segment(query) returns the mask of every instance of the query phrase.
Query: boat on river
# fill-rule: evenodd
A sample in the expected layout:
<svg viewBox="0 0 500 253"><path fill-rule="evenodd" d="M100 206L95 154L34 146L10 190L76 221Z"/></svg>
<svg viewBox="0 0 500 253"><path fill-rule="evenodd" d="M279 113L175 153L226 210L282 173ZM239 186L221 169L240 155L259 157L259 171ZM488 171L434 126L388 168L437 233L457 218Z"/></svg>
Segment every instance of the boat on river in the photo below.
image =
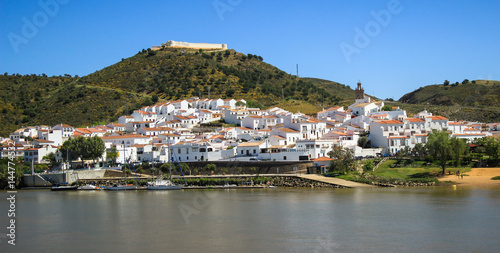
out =
<svg viewBox="0 0 500 253"><path fill-rule="evenodd" d="M148 186L145 187L149 190L181 190L184 186L185 185L177 184L176 184L171 181L171 177L170 176L170 180L164 180L163 174L157 178L157 179L152 182L150 182L149 181Z"/></svg>
<svg viewBox="0 0 500 253"><path fill-rule="evenodd" d="M88 184L81 186L78 187L78 190L100 190L103 189L94 185Z"/></svg>
<svg viewBox="0 0 500 253"><path fill-rule="evenodd" d="M78 186L71 186L67 184L69 183L61 183L63 184L58 184L52 187L51 190L52 191L68 191L77 190L78 188Z"/></svg>
<svg viewBox="0 0 500 253"><path fill-rule="evenodd" d="M106 188L104 189L114 191L131 190L137 190L139 187L135 185L131 184L112 184L114 185L106 186Z"/></svg>
<svg viewBox="0 0 500 253"><path fill-rule="evenodd" d="M156 179L156 180L146 187L149 190L180 190L182 189L184 185L176 184L171 182L170 180Z"/></svg>

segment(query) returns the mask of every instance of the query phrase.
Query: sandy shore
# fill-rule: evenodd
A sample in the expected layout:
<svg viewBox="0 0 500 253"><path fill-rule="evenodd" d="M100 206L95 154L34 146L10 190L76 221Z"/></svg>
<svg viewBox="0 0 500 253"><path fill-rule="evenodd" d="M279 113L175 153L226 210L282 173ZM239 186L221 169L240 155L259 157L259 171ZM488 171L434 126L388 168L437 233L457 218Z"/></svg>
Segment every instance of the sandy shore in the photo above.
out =
<svg viewBox="0 0 500 253"><path fill-rule="evenodd" d="M475 168L470 171L463 173L469 176L464 176L463 179L459 178L455 175L448 175L438 179L441 181L451 181L455 182L457 186L500 186L500 180L491 180L491 178L496 176L500 176L500 168Z"/></svg>

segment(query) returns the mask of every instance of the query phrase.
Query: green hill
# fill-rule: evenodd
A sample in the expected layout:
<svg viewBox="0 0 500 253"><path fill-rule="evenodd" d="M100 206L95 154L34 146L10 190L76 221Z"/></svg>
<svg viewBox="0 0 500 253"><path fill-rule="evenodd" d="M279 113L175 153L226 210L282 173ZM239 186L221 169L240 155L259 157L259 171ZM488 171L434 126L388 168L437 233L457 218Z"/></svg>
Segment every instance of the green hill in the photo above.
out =
<svg viewBox="0 0 500 253"><path fill-rule="evenodd" d="M66 123L76 127L91 125L97 122L113 122L120 116L146 105L150 105L157 101L171 100L194 97L229 98L242 98L250 102L251 106L266 107L276 105L295 107L299 105L309 108L307 113L312 113L314 109L337 104L346 104L354 98L353 90L344 85L320 79L300 78L288 74L271 65L264 62L262 57L256 55L239 53L233 50L217 51L207 51L188 49L164 48L158 51L142 50L135 55L96 72L83 77L59 76L48 77L44 75L0 75L0 90L2 99L0 103L0 136L6 136L14 130L22 126L35 125L54 125L60 123Z"/></svg>
<svg viewBox="0 0 500 253"><path fill-rule="evenodd" d="M484 80L476 80L471 82L465 81L461 83L447 84L449 85L439 84L422 87L401 97L394 105L398 105L412 113L425 109L435 114L443 115L452 119L488 122L495 122L500 121L500 81Z"/></svg>
<svg viewBox="0 0 500 253"><path fill-rule="evenodd" d="M0 136L6 136L14 130L22 126L35 125L54 125L60 123L67 123L77 127L90 125L97 122L114 120L122 114L127 107L131 108L140 106L146 99L139 94L97 87L78 85L78 78L72 77L51 77L31 75L22 76L18 75L1 75L0 80L0 126Z"/></svg>
<svg viewBox="0 0 500 253"><path fill-rule="evenodd" d="M350 86L331 81L322 79L315 78L311 78L307 77L308 78L299 78L302 80L313 83L316 86L323 89L330 94L342 100L336 101L338 105L348 106L352 104L355 99L355 95L354 90L350 88Z"/></svg>
<svg viewBox="0 0 500 253"><path fill-rule="evenodd" d="M333 95L318 87L311 82L289 75L275 67L264 62L262 57L250 54L246 55L232 50L203 52L202 50L166 48L158 51L144 50L134 56L82 78L77 82L87 85L132 91L145 94L157 94L160 99L171 100L196 96L207 97L210 92L210 97L233 98L242 98L248 100L253 100L266 106L275 105L280 98L302 100L318 105L324 98L326 103L337 103L344 99L344 94Z"/></svg>
<svg viewBox="0 0 500 253"><path fill-rule="evenodd" d="M431 85L420 88L410 93L406 94L399 99L399 102L414 104L445 105L479 107L500 107L500 81L479 80L464 84L438 85Z"/></svg>

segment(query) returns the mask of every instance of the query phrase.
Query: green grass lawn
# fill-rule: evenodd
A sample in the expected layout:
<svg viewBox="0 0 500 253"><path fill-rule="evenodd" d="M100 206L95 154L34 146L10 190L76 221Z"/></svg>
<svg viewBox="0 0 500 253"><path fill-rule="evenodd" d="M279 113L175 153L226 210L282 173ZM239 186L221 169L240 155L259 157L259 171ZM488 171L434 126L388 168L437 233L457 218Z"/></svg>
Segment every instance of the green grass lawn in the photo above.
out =
<svg viewBox="0 0 500 253"><path fill-rule="evenodd" d="M422 177L432 177L436 176L440 174L442 170L438 165L434 164L429 166L425 166L423 162L418 161L408 166L391 168L391 164L392 165L398 162L395 160L388 160L381 164L373 174L375 175L387 177L391 178L404 179ZM470 171L470 168L464 167L450 167L446 166L446 172L451 171L454 175L459 169L461 173Z"/></svg>

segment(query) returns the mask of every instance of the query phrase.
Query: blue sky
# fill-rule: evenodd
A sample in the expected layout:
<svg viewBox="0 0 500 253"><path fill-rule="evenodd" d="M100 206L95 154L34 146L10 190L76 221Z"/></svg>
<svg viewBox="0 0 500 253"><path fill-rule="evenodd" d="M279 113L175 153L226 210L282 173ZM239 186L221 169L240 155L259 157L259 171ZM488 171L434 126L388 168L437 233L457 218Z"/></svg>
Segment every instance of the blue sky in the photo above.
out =
<svg viewBox="0 0 500 253"><path fill-rule="evenodd" d="M399 98L406 93L428 84L441 83L446 79L452 82L468 79L500 79L499 67L500 51L500 23L498 17L500 1L438 1L410 0L296 1L234 0L182 1L108 1L44 0L38 1L0 0L1 35L0 40L0 72L57 75L67 74L83 76L127 58L141 50L170 40L194 42L223 43L240 52L261 55L265 61L289 73L295 74L296 64L299 64L299 75L303 77L315 77L340 82L354 87L358 80L362 82L366 92L381 98Z"/></svg>

